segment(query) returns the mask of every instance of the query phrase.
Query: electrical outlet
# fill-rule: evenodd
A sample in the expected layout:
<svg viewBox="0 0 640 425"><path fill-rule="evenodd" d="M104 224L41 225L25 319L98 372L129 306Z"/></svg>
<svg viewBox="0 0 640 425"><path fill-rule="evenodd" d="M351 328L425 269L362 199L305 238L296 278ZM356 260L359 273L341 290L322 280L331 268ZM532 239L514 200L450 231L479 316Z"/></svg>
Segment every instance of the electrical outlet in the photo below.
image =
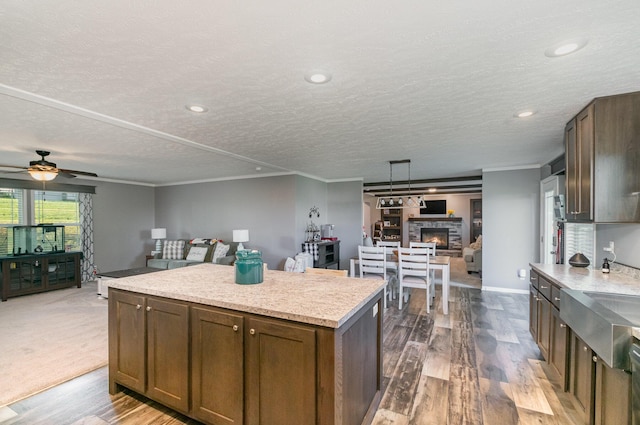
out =
<svg viewBox="0 0 640 425"><path fill-rule="evenodd" d="M614 252L614 245L615 247L614 241L610 241L608 247L604 247L603 250L607 252Z"/></svg>

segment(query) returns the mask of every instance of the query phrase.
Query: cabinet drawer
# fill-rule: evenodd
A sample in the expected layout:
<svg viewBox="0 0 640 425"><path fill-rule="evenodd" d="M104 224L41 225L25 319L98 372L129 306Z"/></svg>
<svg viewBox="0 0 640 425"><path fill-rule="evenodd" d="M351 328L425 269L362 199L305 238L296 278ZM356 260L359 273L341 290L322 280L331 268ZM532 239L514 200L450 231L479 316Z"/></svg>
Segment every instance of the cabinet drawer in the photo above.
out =
<svg viewBox="0 0 640 425"><path fill-rule="evenodd" d="M560 308L560 304L561 290L559 287L552 283L551 288L551 298L550 300L555 307L559 309Z"/></svg>
<svg viewBox="0 0 640 425"><path fill-rule="evenodd" d="M547 300L551 300L551 287L553 286L550 281L539 275L538 278L538 289L541 295L543 295Z"/></svg>
<svg viewBox="0 0 640 425"><path fill-rule="evenodd" d="M536 289L538 289L539 283L539 276L535 271L531 270L530 271L530 282L532 286Z"/></svg>

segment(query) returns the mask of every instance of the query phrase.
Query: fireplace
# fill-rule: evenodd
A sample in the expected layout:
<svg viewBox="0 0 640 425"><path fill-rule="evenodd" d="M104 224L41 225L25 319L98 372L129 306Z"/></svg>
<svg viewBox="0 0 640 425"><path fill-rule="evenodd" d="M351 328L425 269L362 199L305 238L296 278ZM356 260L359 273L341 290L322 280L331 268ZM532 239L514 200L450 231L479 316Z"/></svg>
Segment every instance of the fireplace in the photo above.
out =
<svg viewBox="0 0 640 425"><path fill-rule="evenodd" d="M449 249L449 228L421 228L420 230L422 242L436 242L436 249Z"/></svg>

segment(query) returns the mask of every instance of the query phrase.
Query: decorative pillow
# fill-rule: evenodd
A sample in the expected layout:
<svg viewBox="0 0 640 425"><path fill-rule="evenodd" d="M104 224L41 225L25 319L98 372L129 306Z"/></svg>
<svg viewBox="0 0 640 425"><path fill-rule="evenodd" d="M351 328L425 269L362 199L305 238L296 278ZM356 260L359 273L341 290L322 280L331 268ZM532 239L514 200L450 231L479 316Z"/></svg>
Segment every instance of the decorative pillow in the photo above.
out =
<svg viewBox="0 0 640 425"><path fill-rule="evenodd" d="M185 242L184 240L165 240L163 248L163 259L182 259L184 254L184 250Z"/></svg>
<svg viewBox="0 0 640 425"><path fill-rule="evenodd" d="M200 247L194 246L192 247L191 247L188 254L186 258L187 261L192 261L203 262L207 253L208 249L207 247Z"/></svg>
<svg viewBox="0 0 640 425"><path fill-rule="evenodd" d="M217 260L221 258L225 257L230 248L230 245L227 245L223 244L220 240L216 245L214 253L212 259L212 263L217 263Z"/></svg>
<svg viewBox="0 0 640 425"><path fill-rule="evenodd" d="M200 244L213 245L215 244L217 240L216 239L206 238L195 238L190 241L190 244L195 245Z"/></svg>

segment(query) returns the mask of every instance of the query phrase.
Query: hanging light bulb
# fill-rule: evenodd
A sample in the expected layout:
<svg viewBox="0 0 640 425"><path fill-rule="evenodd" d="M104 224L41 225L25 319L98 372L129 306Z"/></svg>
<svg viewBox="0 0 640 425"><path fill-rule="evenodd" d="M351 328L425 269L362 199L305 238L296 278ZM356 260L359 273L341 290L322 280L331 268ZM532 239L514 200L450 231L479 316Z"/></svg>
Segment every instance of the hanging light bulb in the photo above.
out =
<svg viewBox="0 0 640 425"><path fill-rule="evenodd" d="M403 204L403 199L400 197L398 200L398 204L401 205Z"/></svg>

